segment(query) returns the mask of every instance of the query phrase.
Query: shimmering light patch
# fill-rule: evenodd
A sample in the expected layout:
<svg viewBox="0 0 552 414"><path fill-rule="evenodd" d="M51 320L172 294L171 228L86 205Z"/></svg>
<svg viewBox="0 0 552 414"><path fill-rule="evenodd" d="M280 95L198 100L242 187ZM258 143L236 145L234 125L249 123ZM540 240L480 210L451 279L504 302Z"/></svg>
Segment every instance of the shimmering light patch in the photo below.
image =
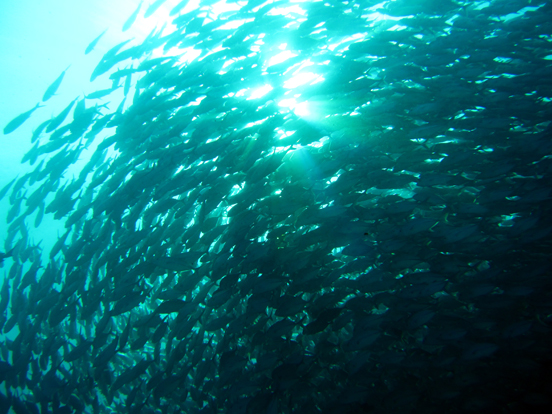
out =
<svg viewBox="0 0 552 414"><path fill-rule="evenodd" d="M415 17L413 15L397 16L393 16L387 15L376 10L384 8L387 2L382 2L365 10L371 10L375 12L361 16L366 18L370 21L374 21L374 22L390 20L393 21L398 21L403 19Z"/></svg>
<svg viewBox="0 0 552 414"><path fill-rule="evenodd" d="M247 98L248 100L261 98L272 90L273 90L272 86L268 85L264 85L264 86L252 90L249 98Z"/></svg>
<svg viewBox="0 0 552 414"><path fill-rule="evenodd" d="M227 30L232 30L237 28L241 26L246 23L253 21L255 19L245 19L241 20L234 20L224 24L214 30L214 31Z"/></svg>
<svg viewBox="0 0 552 414"><path fill-rule="evenodd" d="M406 26L400 25L398 24L393 26L390 28L386 30L388 31L400 31L408 29L408 27Z"/></svg>
<svg viewBox="0 0 552 414"><path fill-rule="evenodd" d="M327 29L326 28L322 26L322 27L319 28L319 29L312 32L311 31L311 35L315 35L327 31ZM323 49L326 46L322 46ZM322 24L323 25L325 22L322 23Z"/></svg>
<svg viewBox="0 0 552 414"><path fill-rule="evenodd" d="M242 182L242 183L234 185L231 189L230 196L231 197L237 194L242 191L245 186L245 182Z"/></svg>
<svg viewBox="0 0 552 414"><path fill-rule="evenodd" d="M292 14L299 14L304 16L307 12L298 5L294 5L289 7L276 7L269 10L268 15L282 15L286 16ZM266 2L252 9L253 12L255 12L265 5ZM298 3L305 2L309 2L312 0L305 0L301 1L295 1Z"/></svg>
<svg viewBox="0 0 552 414"><path fill-rule="evenodd" d="M250 48L250 49L252 53L256 53L260 51L261 47L264 43L262 40L257 40Z"/></svg>
<svg viewBox="0 0 552 414"><path fill-rule="evenodd" d="M230 11L238 11L241 7L239 4L226 2L226 0L223 0L213 4L209 9L209 18L215 20L219 19L220 14ZM236 22L244 22L244 20L239 20ZM233 29L240 26L228 28ZM249 19L252 20L254 19Z"/></svg>
<svg viewBox="0 0 552 414"><path fill-rule="evenodd" d="M267 237L269 233L267 230L262 236L258 237L257 241L260 243L262 243L268 241L268 237Z"/></svg>
<svg viewBox="0 0 552 414"><path fill-rule="evenodd" d="M217 141L222 137L220 136L215 136L217 137L207 139L206 144ZM215 162L218 157L219 156L215 157L211 160L211 161Z"/></svg>
<svg viewBox="0 0 552 414"><path fill-rule="evenodd" d="M472 9L474 10L480 10L488 7L492 4L489 2L483 2Z"/></svg>
<svg viewBox="0 0 552 414"><path fill-rule="evenodd" d="M221 70L226 68L234 63L239 61L245 59L245 56L240 56L242 57L226 60L218 74L224 74L228 72L228 71Z"/></svg>
<svg viewBox="0 0 552 414"><path fill-rule="evenodd" d="M343 246L339 247L332 249L331 254L335 256L340 256L341 254L341 253L345 247L346 246Z"/></svg>
<svg viewBox="0 0 552 414"><path fill-rule="evenodd" d="M495 57L493 60L500 63L508 63L512 61L513 60L512 58L504 57Z"/></svg>
<svg viewBox="0 0 552 414"><path fill-rule="evenodd" d="M380 303L376 309L375 307L372 311L372 314L379 315L386 313L390 308L389 308L382 303L381 304Z"/></svg>
<svg viewBox="0 0 552 414"><path fill-rule="evenodd" d="M514 224L514 219L521 216L517 213L513 213L515 214L507 215L503 215L501 216L502 222L501 222L497 225L500 227L512 227Z"/></svg>
<svg viewBox="0 0 552 414"><path fill-rule="evenodd" d="M284 99L279 102L278 105L282 107L287 108L293 109L294 108L296 104L296 100L294 98L290 98L288 99Z"/></svg>
<svg viewBox="0 0 552 414"><path fill-rule="evenodd" d="M300 73L285 81L283 87L287 89L292 89L297 87L311 82L318 79L321 76L315 73L309 72Z"/></svg>
<svg viewBox="0 0 552 414"><path fill-rule="evenodd" d="M268 119L268 117L257 121L246 124L244 128L247 128L252 127L252 126L261 124Z"/></svg>
<svg viewBox="0 0 552 414"><path fill-rule="evenodd" d="M207 58L207 57L220 51L224 49L225 48L221 45L218 46L214 48L201 59L203 59Z"/></svg>
<svg viewBox="0 0 552 414"><path fill-rule="evenodd" d="M294 112L298 116L302 118L308 118L311 114L310 105L306 102L297 102L295 98L285 99L281 100L278 104L280 107L285 108Z"/></svg>
<svg viewBox="0 0 552 414"><path fill-rule="evenodd" d="M245 96L245 95L248 90L246 87L245 89L241 89L236 92L233 96L237 97L241 97Z"/></svg>
<svg viewBox="0 0 552 414"><path fill-rule="evenodd" d="M294 134L295 134L296 131L285 131L279 128L275 131L280 135L279 139L283 139L288 137ZM285 147L281 147L279 148L283 148Z"/></svg>
<svg viewBox="0 0 552 414"><path fill-rule="evenodd" d="M282 51L284 52L279 53L274 56L270 58L267 64L268 67L281 63L293 57L295 57L298 55L286 50ZM285 50L285 45L284 48Z"/></svg>
<svg viewBox="0 0 552 414"><path fill-rule="evenodd" d="M443 156L443 158L431 159L431 158L424 160L424 163L429 164L436 164L441 162L444 158Z"/></svg>
<svg viewBox="0 0 552 414"><path fill-rule="evenodd" d="M140 217L136 220L135 225L135 231L139 231L143 229L143 219Z"/></svg>
<svg viewBox="0 0 552 414"><path fill-rule="evenodd" d="M499 17L500 22L508 22L508 21L516 18L521 17L527 12L530 11L532 12L537 10L541 7L545 5L544 4L537 6L528 6L521 9L518 12L505 15Z"/></svg>
<svg viewBox="0 0 552 414"><path fill-rule="evenodd" d="M263 44L264 46L264 41L262 40L265 36L265 34L264 33L260 33L257 37L257 39L250 48L251 51L256 53L260 51L260 48Z"/></svg>
<svg viewBox="0 0 552 414"><path fill-rule="evenodd" d="M206 98L206 96L204 95L199 97L193 101L189 102L187 106L198 106L201 102L202 100Z"/></svg>
<svg viewBox="0 0 552 414"><path fill-rule="evenodd" d="M316 148L319 148L325 145L329 139L328 137L323 137L318 141L313 142L308 145L309 146Z"/></svg>
<svg viewBox="0 0 552 414"><path fill-rule="evenodd" d="M182 49L174 48L170 50L173 52L173 55L177 55L175 54L181 55L179 59L178 60L179 63L189 63L195 60L201 54L201 50L195 50L192 46L187 48ZM158 57L166 56L166 54L162 54ZM175 53L178 51L180 53ZM184 53L181 52L184 51Z"/></svg>
<svg viewBox="0 0 552 414"><path fill-rule="evenodd" d="M310 115L309 107L308 106L308 102L304 101L306 102L301 102L297 103L294 109L294 111L297 115L301 117L305 117Z"/></svg>

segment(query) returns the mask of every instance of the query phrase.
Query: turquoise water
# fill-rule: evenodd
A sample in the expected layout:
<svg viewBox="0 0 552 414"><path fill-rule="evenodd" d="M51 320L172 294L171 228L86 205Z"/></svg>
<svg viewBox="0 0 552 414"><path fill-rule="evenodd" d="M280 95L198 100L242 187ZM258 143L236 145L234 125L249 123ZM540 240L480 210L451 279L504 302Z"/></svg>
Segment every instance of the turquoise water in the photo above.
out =
<svg viewBox="0 0 552 414"><path fill-rule="evenodd" d="M551 72L550 5L545 1L188 2L97 2L94 7L66 2L9 4L3 12L0 48L5 60L0 121L4 134L0 168L2 260L0 412L334 413L533 412L550 406L550 240Z"/></svg>

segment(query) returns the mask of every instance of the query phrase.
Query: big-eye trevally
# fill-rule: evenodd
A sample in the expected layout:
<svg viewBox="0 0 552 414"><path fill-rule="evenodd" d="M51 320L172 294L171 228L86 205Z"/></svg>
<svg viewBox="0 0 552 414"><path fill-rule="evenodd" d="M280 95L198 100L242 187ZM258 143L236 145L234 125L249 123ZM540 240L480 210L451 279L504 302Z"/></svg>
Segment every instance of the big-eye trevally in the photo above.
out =
<svg viewBox="0 0 552 414"><path fill-rule="evenodd" d="M41 107L42 107L39 102L34 108L19 115L13 119L4 127L3 132L5 135L9 134L14 131L18 128L28 119L29 119L33 112L37 109Z"/></svg>
<svg viewBox="0 0 552 414"><path fill-rule="evenodd" d="M105 29L104 31L93 40L92 40L86 48L85 51L85 55L90 53L90 52L94 50L95 47L99 41L104 35L107 31L109 29Z"/></svg>
<svg viewBox="0 0 552 414"><path fill-rule="evenodd" d="M53 96L54 96L62 82L65 75L65 74L71 65L69 65L58 77L52 84L48 87L43 96L42 101L45 102L51 98Z"/></svg>
<svg viewBox="0 0 552 414"><path fill-rule="evenodd" d="M136 19L138 15L142 5L142 1L140 1L140 2L135 10L129 17L125 22L122 28L122 30L123 32L127 30L132 26Z"/></svg>

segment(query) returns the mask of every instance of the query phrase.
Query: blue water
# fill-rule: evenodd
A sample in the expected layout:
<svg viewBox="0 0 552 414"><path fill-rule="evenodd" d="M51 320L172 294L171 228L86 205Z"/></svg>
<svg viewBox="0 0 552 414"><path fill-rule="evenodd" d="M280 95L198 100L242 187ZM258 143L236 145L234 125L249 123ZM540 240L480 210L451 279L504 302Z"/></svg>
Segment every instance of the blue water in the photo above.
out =
<svg viewBox="0 0 552 414"><path fill-rule="evenodd" d="M0 203L1 274L0 412L173 413L332 413L533 412L550 407L550 335L552 304L550 297L551 174L551 70L550 5L546 1L442 2L431 1L289 2L137 1L78 3L67 1L9 3L1 7L0 55L4 57L1 81L0 124L4 130L0 160L0 190L11 183ZM52 98L44 99L45 91L65 72ZM46 99L24 122L16 118ZM91 53L85 48L103 32Z"/></svg>

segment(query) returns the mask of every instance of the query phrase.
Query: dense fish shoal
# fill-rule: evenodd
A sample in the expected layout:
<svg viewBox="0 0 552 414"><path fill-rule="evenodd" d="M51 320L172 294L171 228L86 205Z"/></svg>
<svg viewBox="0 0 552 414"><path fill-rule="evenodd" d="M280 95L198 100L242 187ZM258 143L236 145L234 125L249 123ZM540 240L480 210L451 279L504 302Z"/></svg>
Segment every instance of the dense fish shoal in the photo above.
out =
<svg viewBox="0 0 552 414"><path fill-rule="evenodd" d="M90 71L92 76L112 79L113 87L74 98L60 114L39 124L30 140L35 144L23 160L29 171L0 190L10 203L0 262L4 269L0 298L0 404L1 412L66 413L334 413L533 412L550 407L552 306L550 270L552 208L552 45L549 1L380 1L353 2L242 2L221 13L211 0L184 14L185 1L168 7L172 30L154 29L141 44L128 39L111 48ZM61 222L64 229L49 252L41 247L45 214ZM132 10L122 30L127 30L143 12L149 16L167 5L159 0ZM5 125L6 135L28 120L38 105ZM54 94L65 72L45 92L44 102ZM106 103L122 92L119 107ZM102 33L83 52L91 54ZM193 48L196 58L184 60Z"/></svg>

